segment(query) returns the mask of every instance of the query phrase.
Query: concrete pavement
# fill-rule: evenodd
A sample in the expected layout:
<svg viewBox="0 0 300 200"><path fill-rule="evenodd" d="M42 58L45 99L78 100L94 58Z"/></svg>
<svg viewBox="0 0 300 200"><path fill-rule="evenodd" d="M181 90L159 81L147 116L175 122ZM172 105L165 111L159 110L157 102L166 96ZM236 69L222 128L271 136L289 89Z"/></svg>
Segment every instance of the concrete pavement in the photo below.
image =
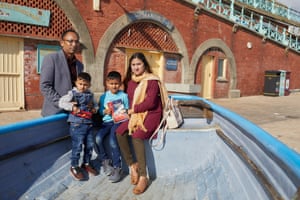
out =
<svg viewBox="0 0 300 200"><path fill-rule="evenodd" d="M20 110L21 111L16 111L0 112L0 126L1 126L13 123L20 122L25 120L29 120L34 119L41 117L41 111L39 110L32 110L28 111Z"/></svg>
<svg viewBox="0 0 300 200"><path fill-rule="evenodd" d="M253 96L230 99L215 99L211 101L226 108L242 116L252 122L256 124L276 138L284 143L297 152L300 153L300 93L293 93L288 96L273 97L271 96Z"/></svg>
<svg viewBox="0 0 300 200"><path fill-rule="evenodd" d="M288 96L273 97L269 96L253 96L237 98L227 99L215 99L211 100L211 101L232 111L240 115L256 124L269 133L293 149L300 154L300 93L293 93ZM32 110L30 111L5 112L0 113L0 126L3 125L26 120L38 118L40 117L40 110Z"/></svg>

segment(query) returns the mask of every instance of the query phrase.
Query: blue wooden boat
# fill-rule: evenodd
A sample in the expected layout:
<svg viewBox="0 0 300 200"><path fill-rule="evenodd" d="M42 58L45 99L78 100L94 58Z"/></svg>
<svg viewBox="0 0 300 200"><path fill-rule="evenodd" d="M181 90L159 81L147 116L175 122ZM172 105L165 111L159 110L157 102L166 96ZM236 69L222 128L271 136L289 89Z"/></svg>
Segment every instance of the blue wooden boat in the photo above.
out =
<svg viewBox="0 0 300 200"><path fill-rule="evenodd" d="M127 175L128 169L123 165L124 176L119 183L110 183L104 173L81 182L73 180L69 173L71 141L69 137L65 114L57 115L8 125L0 128L0 185L0 200L25 199L49 200L56 199L152 199L221 200L263 200L276 199L296 200L300 198L300 155L251 122L232 112L207 100L196 96L172 95L179 103L184 116L184 123L180 128L168 130L161 146L156 149L147 143L147 159L150 184L145 193L137 196L132 193L133 188ZM92 163L101 170L101 167L94 154Z"/></svg>

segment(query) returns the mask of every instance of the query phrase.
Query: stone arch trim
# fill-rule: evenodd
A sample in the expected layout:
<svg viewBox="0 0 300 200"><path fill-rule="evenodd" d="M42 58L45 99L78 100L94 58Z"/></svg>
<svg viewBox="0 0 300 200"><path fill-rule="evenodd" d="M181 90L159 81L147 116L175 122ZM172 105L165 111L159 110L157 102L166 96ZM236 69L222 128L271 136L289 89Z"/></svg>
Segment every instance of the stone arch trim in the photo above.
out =
<svg viewBox="0 0 300 200"><path fill-rule="evenodd" d="M185 74L188 70L189 67L187 51L184 41L179 32L175 27L170 28L171 24L166 24L162 23L169 20L160 15L151 11L137 11L137 12L126 14L120 17L111 24L102 37L97 48L95 62L98 68L94 68L94 73L98 75L99 79L98 77L96 84L96 92L103 92L104 90L102 79L99 77L104 74L104 67L107 53L113 41L121 30L132 23L140 21L150 21L159 25L163 28L170 33L171 36L178 48L180 53L183 55L182 64L183 69L182 80L184 80ZM146 12L152 14L156 16L160 16L159 20L155 18L139 19L140 18L129 17L129 15L138 16L142 12Z"/></svg>
<svg viewBox="0 0 300 200"><path fill-rule="evenodd" d="M223 51L227 58L229 63L230 83L229 89L231 90L236 89L237 80L236 75L236 64L233 53L229 47L227 46L225 42L224 42L220 39L209 39L200 45L196 50L192 58L191 63L191 68L189 76L194 78L191 79L194 80L195 78L194 74L195 75L200 57L204 54L206 50L212 47L217 47L221 49Z"/></svg>
<svg viewBox="0 0 300 200"><path fill-rule="evenodd" d="M55 0L55 1L61 8L65 13L65 14L68 18L72 24L75 30L79 33L81 42L84 46L84 48L82 52L82 56L83 62L85 66L85 71L86 71L90 72L94 62L94 53L93 46L90 34L88 30L87 26L82 17L78 14L79 12L71 0L64 0L66 1L59 0Z"/></svg>

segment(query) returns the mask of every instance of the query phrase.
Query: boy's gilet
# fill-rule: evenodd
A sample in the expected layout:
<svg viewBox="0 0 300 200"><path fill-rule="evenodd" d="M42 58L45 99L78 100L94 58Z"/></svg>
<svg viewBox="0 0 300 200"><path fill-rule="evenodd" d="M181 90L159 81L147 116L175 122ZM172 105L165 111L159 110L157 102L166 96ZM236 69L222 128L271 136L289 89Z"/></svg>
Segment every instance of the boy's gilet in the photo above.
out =
<svg viewBox="0 0 300 200"><path fill-rule="evenodd" d="M76 106L79 107L80 111L81 112L77 113L71 112L72 115L76 117L87 119L89 119L89 121L92 117L92 113L91 113L88 105L91 104L92 107L93 105L93 95L91 92L87 92L81 93L74 90L72 90L73 96L73 102L77 102Z"/></svg>

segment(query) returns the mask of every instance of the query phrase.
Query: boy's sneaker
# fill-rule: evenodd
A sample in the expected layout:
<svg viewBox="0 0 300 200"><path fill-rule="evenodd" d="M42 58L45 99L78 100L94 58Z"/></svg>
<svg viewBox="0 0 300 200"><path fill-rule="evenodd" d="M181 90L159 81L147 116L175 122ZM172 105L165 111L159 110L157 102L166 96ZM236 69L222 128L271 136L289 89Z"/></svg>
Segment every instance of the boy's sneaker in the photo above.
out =
<svg viewBox="0 0 300 200"><path fill-rule="evenodd" d="M70 172L73 177L77 180L80 180L78 181L84 180L84 175L81 168L77 166L75 167L73 166L70 168Z"/></svg>
<svg viewBox="0 0 300 200"><path fill-rule="evenodd" d="M111 175L114 169L111 165L110 162L110 160L108 159L104 160L102 162L103 171L107 176Z"/></svg>
<svg viewBox="0 0 300 200"><path fill-rule="evenodd" d="M119 167L115 168L114 168L112 173L109 177L109 180L113 183L120 181L121 177L121 168L117 168Z"/></svg>
<svg viewBox="0 0 300 200"><path fill-rule="evenodd" d="M86 170L89 174L91 174L95 176L97 176L99 173L94 167L87 163L86 164L82 164L82 168Z"/></svg>

